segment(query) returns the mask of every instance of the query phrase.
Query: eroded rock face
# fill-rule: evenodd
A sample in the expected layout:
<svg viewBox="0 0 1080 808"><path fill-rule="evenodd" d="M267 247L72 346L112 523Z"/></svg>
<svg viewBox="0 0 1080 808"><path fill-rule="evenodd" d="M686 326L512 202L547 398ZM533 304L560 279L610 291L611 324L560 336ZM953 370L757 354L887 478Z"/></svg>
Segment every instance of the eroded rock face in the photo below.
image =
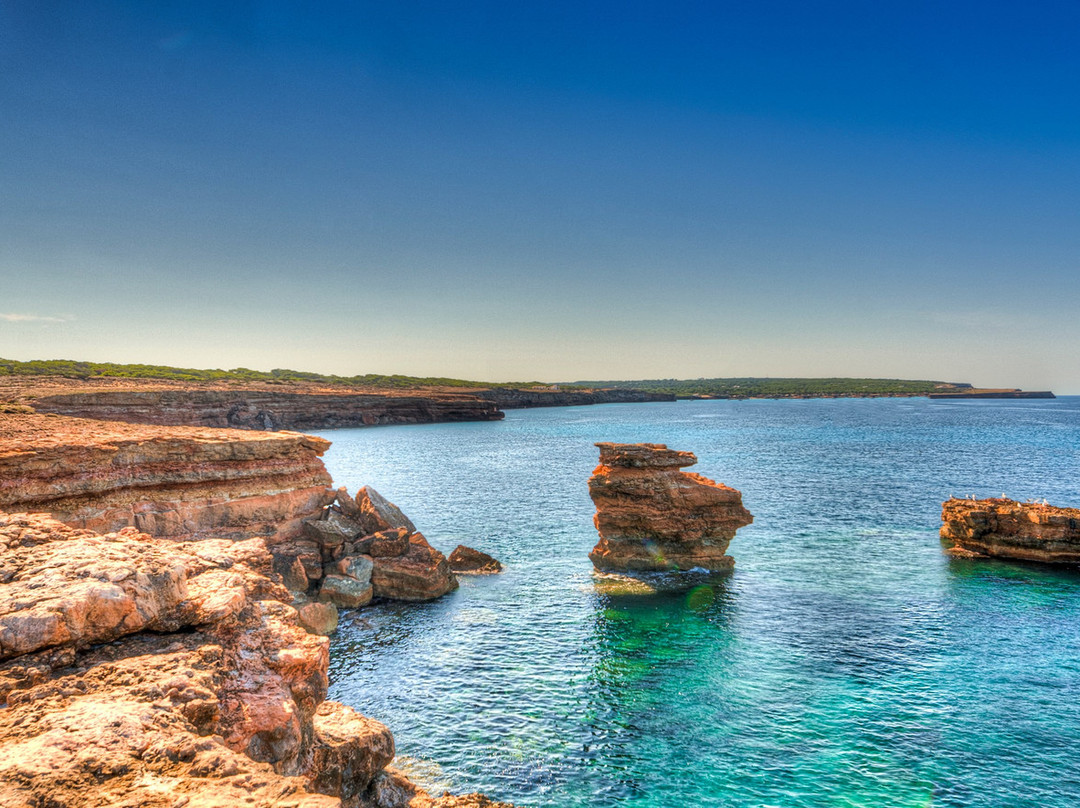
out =
<svg viewBox="0 0 1080 808"><path fill-rule="evenodd" d="M500 420L505 416L494 403L466 393L428 391L420 394L309 391L294 392L266 389L191 389L88 390L38 396L32 401L36 411L103 420L175 426L182 425L237 428L251 430L307 430L389 424Z"/></svg>
<svg viewBox="0 0 1080 808"><path fill-rule="evenodd" d="M1080 564L1080 509L1058 507L1035 503L1021 503L1005 498L978 500L952 498L943 503L940 537L951 545L951 552L957 555L978 555L1052 563Z"/></svg>
<svg viewBox="0 0 1080 808"><path fill-rule="evenodd" d="M5 415L0 423L0 510L48 512L67 524L104 533L130 526L156 537L187 539L207 536L240 539L262 536L271 544L300 537L302 520L318 513L333 497L329 476L319 457L331 444L324 439L293 433L254 433L234 430L152 426L101 422L59 416Z"/></svg>
<svg viewBox="0 0 1080 808"><path fill-rule="evenodd" d="M87 808L94 806L231 806L330 808L485 805L487 800L456 803L433 799L385 768L394 755L393 739L387 727L327 700L328 641L301 628L287 592L268 576L273 562L262 540L170 542L129 530L103 535L72 528L42 515L0 514L0 622L6 635L0 670L0 805Z"/></svg>
<svg viewBox="0 0 1080 808"><path fill-rule="evenodd" d="M734 562L726 550L737 529L751 523L754 517L743 507L739 491L696 474L679 471L698 462L693 453L670 450L663 444L628 444L598 443L601 461L589 481L589 492L598 510L593 520L601 538L589 557L600 571L661 571L686 570L697 567L715 571L730 568Z"/></svg>

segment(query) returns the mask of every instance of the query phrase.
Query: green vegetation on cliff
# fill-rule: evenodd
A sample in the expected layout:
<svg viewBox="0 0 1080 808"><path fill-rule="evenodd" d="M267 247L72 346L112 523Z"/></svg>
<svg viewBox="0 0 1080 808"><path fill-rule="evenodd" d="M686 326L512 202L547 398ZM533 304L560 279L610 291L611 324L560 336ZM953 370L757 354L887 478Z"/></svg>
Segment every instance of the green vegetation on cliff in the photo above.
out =
<svg viewBox="0 0 1080 808"><path fill-rule="evenodd" d="M224 381L276 383L300 382L382 389L411 389L431 387L453 387L486 388L499 385L482 382L436 377L414 377L399 375L368 374L346 377L283 369L260 371L243 368L229 370L181 368L139 364L98 363L69 360L35 360L23 362L0 358L0 376L40 376L87 380L104 378L157 379L196 382L215 382ZM527 387L537 383L517 383L515 387Z"/></svg>
<svg viewBox="0 0 1080 808"><path fill-rule="evenodd" d="M634 389L655 392L673 393L678 396L693 397L751 397L755 398L857 396L922 396L937 390L969 386L935 381L921 380L847 378L747 378L702 378L690 380L665 379L614 381L578 381L575 385L598 388Z"/></svg>

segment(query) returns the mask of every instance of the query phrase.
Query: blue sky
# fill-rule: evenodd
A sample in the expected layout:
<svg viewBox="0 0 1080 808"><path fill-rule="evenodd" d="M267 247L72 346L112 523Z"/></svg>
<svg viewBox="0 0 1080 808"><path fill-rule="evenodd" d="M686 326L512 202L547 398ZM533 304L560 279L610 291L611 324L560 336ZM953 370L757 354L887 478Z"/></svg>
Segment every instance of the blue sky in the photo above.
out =
<svg viewBox="0 0 1080 808"><path fill-rule="evenodd" d="M204 367L285 367L339 373L390 372L499 380L729 376L839 375L932 378L1080 393L1080 11L1076 2L454 3L124 3L0 2L0 357L144 362Z"/></svg>

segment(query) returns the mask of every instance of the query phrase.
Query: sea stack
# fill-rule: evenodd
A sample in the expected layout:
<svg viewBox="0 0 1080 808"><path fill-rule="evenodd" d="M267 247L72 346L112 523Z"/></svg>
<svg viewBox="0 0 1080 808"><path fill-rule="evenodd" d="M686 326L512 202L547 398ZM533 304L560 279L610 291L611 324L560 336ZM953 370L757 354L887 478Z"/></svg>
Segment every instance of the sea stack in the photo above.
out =
<svg viewBox="0 0 1080 808"><path fill-rule="evenodd" d="M1021 503L1007 498L994 498L982 500L952 498L943 503L941 538L950 545L949 554L966 557L987 556L1050 563L1080 564L1080 509L1058 507L1032 502Z"/></svg>
<svg viewBox="0 0 1080 808"><path fill-rule="evenodd" d="M741 492L697 474L679 470L697 463L694 453L668 449L664 444L632 444L598 443L600 463L589 480L589 492L598 510L593 520L601 538L589 556L598 570L608 572L676 571L698 568L727 571L735 563L726 550L737 529L751 523L754 517L742 505Z"/></svg>

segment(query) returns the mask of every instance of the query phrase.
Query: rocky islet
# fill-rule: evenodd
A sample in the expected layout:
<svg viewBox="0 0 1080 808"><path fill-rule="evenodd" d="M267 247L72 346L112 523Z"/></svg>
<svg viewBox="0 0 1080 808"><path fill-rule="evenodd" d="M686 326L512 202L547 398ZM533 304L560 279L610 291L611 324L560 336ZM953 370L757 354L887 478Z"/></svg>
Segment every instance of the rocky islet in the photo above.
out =
<svg viewBox="0 0 1080 808"><path fill-rule="evenodd" d="M751 523L754 517L743 507L741 493L735 489L681 469L695 464L697 459L693 453L668 449L664 444L640 443L636 444L598 443L600 463L589 480L589 492L597 509L594 520L600 539L590 554L594 566L601 572L669 572L701 568L712 571L730 569L734 562L726 550L737 529Z"/></svg>
<svg viewBox="0 0 1080 808"><path fill-rule="evenodd" d="M1080 509L1058 507L1038 502L1019 502L1008 498L964 499L953 497L943 503L941 537L952 555L963 557L991 557L1048 563L1080 564Z"/></svg>

